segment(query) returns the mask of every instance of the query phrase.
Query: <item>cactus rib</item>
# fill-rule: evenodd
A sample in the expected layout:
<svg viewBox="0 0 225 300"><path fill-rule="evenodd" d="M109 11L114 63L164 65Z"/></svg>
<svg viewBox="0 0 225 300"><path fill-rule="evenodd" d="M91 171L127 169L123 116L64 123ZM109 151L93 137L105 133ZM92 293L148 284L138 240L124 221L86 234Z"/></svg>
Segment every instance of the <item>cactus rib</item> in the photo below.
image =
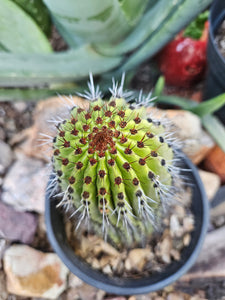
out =
<svg viewBox="0 0 225 300"><path fill-rule="evenodd" d="M92 225L97 232L102 232L104 236L117 243L130 243L134 240L140 240L142 236L148 236L157 225L157 218L161 213L161 208L166 206L173 196L173 171L177 168L173 166L174 152L163 123L153 118L147 118L144 106L139 103L130 106L121 95L123 90L114 85L111 98L108 102L101 100L99 91L95 92L93 88L85 95L91 100L88 111L76 106L71 109L70 117L57 125L57 135L54 139L54 146L53 165L57 180L63 196L60 204L72 207L72 213L77 219L77 230L81 224Z"/></svg>

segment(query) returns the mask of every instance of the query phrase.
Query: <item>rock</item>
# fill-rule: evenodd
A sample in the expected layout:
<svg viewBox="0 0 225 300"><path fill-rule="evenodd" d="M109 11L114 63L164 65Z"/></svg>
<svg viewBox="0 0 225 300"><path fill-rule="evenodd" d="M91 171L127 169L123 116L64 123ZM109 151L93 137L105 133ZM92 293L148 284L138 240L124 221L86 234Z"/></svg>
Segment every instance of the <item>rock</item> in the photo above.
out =
<svg viewBox="0 0 225 300"><path fill-rule="evenodd" d="M78 294L80 298L80 299L85 300L96 300L97 296L99 290L96 288L87 284L84 284L78 288L77 289Z"/></svg>
<svg viewBox="0 0 225 300"><path fill-rule="evenodd" d="M211 221L216 227L220 227L224 225L225 225L225 202L224 202L219 205L215 207L210 210L210 215Z"/></svg>
<svg viewBox="0 0 225 300"><path fill-rule="evenodd" d="M166 263L170 263L171 262L171 258L170 253L172 249L172 244L171 237L168 235L164 237L161 242L158 243L156 247L157 247L156 253L159 258L163 260L162 261Z"/></svg>
<svg viewBox="0 0 225 300"><path fill-rule="evenodd" d="M103 267L102 272L108 275L112 275L112 270L110 266L111 265L105 265L107 266Z"/></svg>
<svg viewBox="0 0 225 300"><path fill-rule="evenodd" d="M215 144L213 140L202 128L200 118L194 114L188 111L180 110L156 110L156 116L164 116L168 118L172 122L172 126L171 128L174 132L175 137L177 137L181 142L183 147L182 148L183 152L196 164L200 163L206 156L214 146ZM149 113L152 108L148 108L147 110Z"/></svg>
<svg viewBox="0 0 225 300"><path fill-rule="evenodd" d="M22 113L26 110L27 106L26 102L16 102L12 103L12 104L15 110L16 108L17 112Z"/></svg>
<svg viewBox="0 0 225 300"><path fill-rule="evenodd" d="M179 222L178 217L178 216L173 214L172 216L171 214L170 223L170 228L171 236L174 237L181 237L183 233L183 230Z"/></svg>
<svg viewBox="0 0 225 300"><path fill-rule="evenodd" d="M66 300L103 300L104 297L106 293L104 292L106 291L98 290L85 284L83 284L83 286L79 288L71 288L67 291ZM84 289L84 291L81 290Z"/></svg>
<svg viewBox="0 0 225 300"><path fill-rule="evenodd" d="M126 300L126 298L124 297L118 296L120 297L114 297L106 298L103 300Z"/></svg>
<svg viewBox="0 0 225 300"><path fill-rule="evenodd" d="M125 262L125 266L126 270L131 270L131 269L135 270L142 271L146 262L152 259L154 255L153 254L151 250L152 249L147 249L137 248L130 251L127 258Z"/></svg>
<svg viewBox="0 0 225 300"><path fill-rule="evenodd" d="M222 227L207 234L203 247L195 265L191 269L188 273L180 279L186 281L192 280L196 278L201 278L201 279L213 277L222 277L225 281L225 259L224 261L225 245L224 241L225 233L225 226Z"/></svg>
<svg viewBox="0 0 225 300"><path fill-rule="evenodd" d="M199 174L204 185L208 199L211 200L215 195L220 186L220 178L217 174L201 170L199 170Z"/></svg>
<svg viewBox="0 0 225 300"><path fill-rule="evenodd" d="M35 236L33 241L31 245L30 246L34 247L32 248L43 249L47 252L51 252L52 250L52 248L47 237L47 235L45 225L44 215L40 215L42 214L38 215L38 224Z"/></svg>
<svg viewBox="0 0 225 300"><path fill-rule="evenodd" d="M211 204L210 214L212 219L216 221L221 217L225 217L225 186L222 186L218 191L215 196Z"/></svg>
<svg viewBox="0 0 225 300"><path fill-rule="evenodd" d="M5 170L9 167L12 161L13 157L13 153L9 145L4 142L1 139L0 142L0 154L1 152L0 159L0 175L3 174L4 174Z"/></svg>
<svg viewBox="0 0 225 300"><path fill-rule="evenodd" d="M194 230L194 220L192 215L190 216L186 216L183 221L183 228L185 233L188 232L190 232Z"/></svg>
<svg viewBox="0 0 225 300"><path fill-rule="evenodd" d="M1 202L0 203L0 237L2 237L8 240L15 241L19 241L23 243L29 244L33 241L37 226L38 221L36 216L33 214L26 212L19 212Z"/></svg>
<svg viewBox="0 0 225 300"><path fill-rule="evenodd" d="M83 283L84 282L72 273L70 273L68 279L68 283L69 287L74 288L81 286Z"/></svg>
<svg viewBox="0 0 225 300"><path fill-rule="evenodd" d="M183 242L184 246L188 246L190 243L191 239L191 235L187 233L186 233L183 238Z"/></svg>
<svg viewBox="0 0 225 300"><path fill-rule="evenodd" d="M0 271L2 268L2 261L3 255L8 245L8 241L4 240L6 239L1 239L0 237Z"/></svg>
<svg viewBox="0 0 225 300"><path fill-rule="evenodd" d="M210 152L207 156L204 162L204 167L209 171L217 174L220 178L222 183L225 183L225 154L220 147L216 146Z"/></svg>
<svg viewBox="0 0 225 300"><path fill-rule="evenodd" d="M56 254L52 253L44 253L25 245L14 245L6 250L4 257L4 269L7 279L7 288L8 292L16 295L30 297L40 297L52 299L58 299L59 295L66 289L66 281L68 270L60 261Z"/></svg>
<svg viewBox="0 0 225 300"><path fill-rule="evenodd" d="M46 144L47 141L48 143L48 139L40 134L42 133L51 137L55 136L56 130L54 120L60 121L60 118L66 118L69 114L69 110L75 105L79 105L83 108L88 108L88 101L82 99L78 97L72 97L72 100L64 97L64 101L59 97L53 97L46 100L39 102L36 107L33 114L34 116L34 121L33 126L27 129L18 135L14 137L13 143L18 143L25 140L18 148L24 153L29 156L48 161L52 154L51 147L51 138L50 140L50 144ZM39 140L42 139L42 141Z"/></svg>
<svg viewBox="0 0 225 300"><path fill-rule="evenodd" d="M22 155L11 167L8 172L3 183L3 187L2 200L6 203L12 205L16 209L20 211L35 211L40 213L44 212L45 186L46 187L48 171L41 161L32 159Z"/></svg>
<svg viewBox="0 0 225 300"><path fill-rule="evenodd" d="M8 293L6 289L6 285L5 276L3 272L1 270L0 272L0 300L7 300L8 298Z"/></svg>
<svg viewBox="0 0 225 300"><path fill-rule="evenodd" d="M185 299L181 293L177 294L179 293L173 293L175 292L171 293L167 296L166 300L185 300Z"/></svg>

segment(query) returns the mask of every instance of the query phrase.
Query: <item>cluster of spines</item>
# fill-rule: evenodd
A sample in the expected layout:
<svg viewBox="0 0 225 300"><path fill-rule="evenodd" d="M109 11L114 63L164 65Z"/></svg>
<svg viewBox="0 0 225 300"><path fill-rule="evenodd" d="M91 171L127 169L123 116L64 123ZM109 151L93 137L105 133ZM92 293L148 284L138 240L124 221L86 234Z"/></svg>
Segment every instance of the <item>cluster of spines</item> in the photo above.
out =
<svg viewBox="0 0 225 300"><path fill-rule="evenodd" d="M79 215L77 227L85 220L90 220L94 223L100 225L105 233L114 232L110 239L115 239L116 226L127 239L127 232L145 231L149 224L155 224L160 203L166 198L170 197L171 173L173 153L165 141L165 130L159 121L150 118L145 119L143 108L133 110L121 99L112 98L110 102L104 102L100 100L92 102L88 111L76 107L71 110L71 118L57 125L58 134L54 142L54 167L63 195L62 204L69 204L75 208L73 214Z"/></svg>

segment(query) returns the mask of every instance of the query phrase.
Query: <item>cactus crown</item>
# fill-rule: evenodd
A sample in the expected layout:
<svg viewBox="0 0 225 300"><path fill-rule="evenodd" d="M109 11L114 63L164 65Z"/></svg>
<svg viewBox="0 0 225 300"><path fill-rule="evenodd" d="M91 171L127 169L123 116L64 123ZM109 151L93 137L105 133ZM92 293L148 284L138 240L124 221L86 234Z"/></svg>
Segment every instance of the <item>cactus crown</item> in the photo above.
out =
<svg viewBox="0 0 225 300"><path fill-rule="evenodd" d="M165 206L173 196L172 187L174 151L164 125L158 120L146 117L146 110L140 101L132 106L128 105L122 95L122 88L115 85L111 91L113 97L107 102L99 98L100 94L95 92L91 83L89 87L91 92L85 94L90 101L89 109L85 110L79 107L73 107L69 118L57 125L58 134L54 139L54 146L53 165L56 179L61 190L62 199L59 205L69 205L73 210L72 214L77 220L76 229L82 224L90 224L95 231L100 232L118 245L135 241L139 241L150 234L157 223L158 217L161 213L161 208Z"/></svg>

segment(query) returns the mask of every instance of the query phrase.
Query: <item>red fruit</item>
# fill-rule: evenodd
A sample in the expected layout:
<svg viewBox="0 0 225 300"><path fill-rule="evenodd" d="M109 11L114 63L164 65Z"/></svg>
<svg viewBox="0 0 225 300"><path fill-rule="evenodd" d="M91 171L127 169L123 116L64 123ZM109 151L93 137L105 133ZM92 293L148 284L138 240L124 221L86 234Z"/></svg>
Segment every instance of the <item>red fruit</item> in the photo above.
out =
<svg viewBox="0 0 225 300"><path fill-rule="evenodd" d="M202 79L206 69L206 54L208 30L208 21L205 24L205 29L203 30L202 37L198 40L193 39L189 37L184 37L182 32L161 51L157 57L159 65L160 71L164 74L165 78L167 84L182 87L188 87L192 84Z"/></svg>

